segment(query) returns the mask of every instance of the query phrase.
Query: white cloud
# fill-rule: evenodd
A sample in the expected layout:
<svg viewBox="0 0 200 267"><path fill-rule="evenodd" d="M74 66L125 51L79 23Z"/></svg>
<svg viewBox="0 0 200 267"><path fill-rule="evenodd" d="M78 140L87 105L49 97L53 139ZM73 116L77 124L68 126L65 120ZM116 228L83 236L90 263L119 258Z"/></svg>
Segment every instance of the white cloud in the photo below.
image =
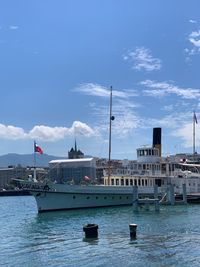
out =
<svg viewBox="0 0 200 267"><path fill-rule="evenodd" d="M32 127L34 128L29 131L30 132L25 132L25 130L21 128L13 126L5 126L7 125L0 124L0 138L11 140L26 139L35 139L45 141L57 141L63 139L67 136L74 135L74 134L79 135L81 135L87 137L98 135L93 129L86 124L79 121L74 121L71 127L70 128L64 127L52 127L41 125Z"/></svg>
<svg viewBox="0 0 200 267"><path fill-rule="evenodd" d="M9 125L8 126L6 125L0 124L0 138L6 139L10 139L14 140L27 138L27 135L23 129L21 128Z"/></svg>
<svg viewBox="0 0 200 267"><path fill-rule="evenodd" d="M174 106L172 105L167 105L163 107L163 110L169 112L173 111L174 110Z"/></svg>
<svg viewBox="0 0 200 267"><path fill-rule="evenodd" d="M127 137L127 135L131 133L135 128L139 127L140 121L135 110L139 105L130 101L126 99L118 99L117 101L113 101L112 115L116 118L113 122L112 120L112 136L119 139ZM109 106L96 105L95 107L94 105L91 113L97 118L96 123L96 130L103 136L104 136L108 135L109 127Z"/></svg>
<svg viewBox="0 0 200 267"><path fill-rule="evenodd" d="M103 86L97 84L89 83L85 83L83 84L82 84L75 88L74 90L82 93L88 95L103 97L109 97L110 93L109 89Z"/></svg>
<svg viewBox="0 0 200 267"><path fill-rule="evenodd" d="M172 84L165 82L158 82L150 80L146 80L142 82L141 83L141 84L150 89L144 90L144 93L147 95L157 97L157 96L161 97L167 95L174 94L184 99L195 99L200 97L200 89L185 88L181 88Z"/></svg>
<svg viewBox="0 0 200 267"><path fill-rule="evenodd" d="M79 121L75 121L72 126L69 130L70 133L73 134L71 133L78 135L82 135L88 137L95 136L93 135L98 135L98 133L96 132L86 124Z"/></svg>
<svg viewBox="0 0 200 267"><path fill-rule="evenodd" d="M123 57L124 60L133 63L133 64L132 68L138 70L152 71L161 69L161 60L157 58L155 58L151 55L151 51L149 49L142 47L138 47L140 48L136 48L134 51L130 51L125 55Z"/></svg>
<svg viewBox="0 0 200 267"><path fill-rule="evenodd" d="M92 83L84 83L75 88L74 91L80 92L84 94L93 96L102 97L110 97L110 88L105 87L101 85ZM137 95L135 91L136 90L130 90L124 89L120 91L118 90L114 90L114 88L112 92L113 96L113 97L126 98L132 97Z"/></svg>
<svg viewBox="0 0 200 267"><path fill-rule="evenodd" d="M193 23L197 23L197 21L192 19L190 19L189 22L195 24Z"/></svg>
<svg viewBox="0 0 200 267"><path fill-rule="evenodd" d="M70 129L63 127L52 127L40 125L41 126L36 126L29 132L29 136L33 139L51 141L56 141L64 138L67 134L69 130Z"/></svg>
<svg viewBox="0 0 200 267"><path fill-rule="evenodd" d="M11 30L15 30L19 29L19 26L15 25L10 25L9 28Z"/></svg>
<svg viewBox="0 0 200 267"><path fill-rule="evenodd" d="M198 31L194 31L189 34L188 38L187 38L190 44L190 47L185 49L185 53L189 56L194 56L192 55L199 54L200 52L200 30L196 30Z"/></svg>
<svg viewBox="0 0 200 267"><path fill-rule="evenodd" d="M191 148L193 145L193 133L192 131L193 127L191 122L187 123L186 122L183 126L178 129L177 129L170 134L173 136L179 138L182 140L182 146L186 148ZM198 124L196 127L196 137L195 139L196 147L199 146L200 146L200 128Z"/></svg>

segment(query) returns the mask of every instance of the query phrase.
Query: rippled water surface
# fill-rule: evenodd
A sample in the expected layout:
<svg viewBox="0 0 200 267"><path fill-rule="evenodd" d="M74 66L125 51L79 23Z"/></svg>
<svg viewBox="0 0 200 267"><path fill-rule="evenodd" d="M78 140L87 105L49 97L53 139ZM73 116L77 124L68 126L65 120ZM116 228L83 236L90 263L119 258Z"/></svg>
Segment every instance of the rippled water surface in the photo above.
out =
<svg viewBox="0 0 200 267"><path fill-rule="evenodd" d="M57 266L131 266L143 267L152 266L158 267L179 266L185 267L188 266L200 266L200 205L195 205L168 207L165 206L161 207L160 212L150 211L141 211L135 214L131 206L127 207L88 209L60 212L54 212L41 214L37 214L35 199L31 196L25 196L23 197L0 197L0 266L26 266L30 267ZM83 226L88 223L95 223L99 225L99 236L97 240L85 240L84 235ZM129 231L129 223L136 223L138 226L136 240L130 240Z"/></svg>

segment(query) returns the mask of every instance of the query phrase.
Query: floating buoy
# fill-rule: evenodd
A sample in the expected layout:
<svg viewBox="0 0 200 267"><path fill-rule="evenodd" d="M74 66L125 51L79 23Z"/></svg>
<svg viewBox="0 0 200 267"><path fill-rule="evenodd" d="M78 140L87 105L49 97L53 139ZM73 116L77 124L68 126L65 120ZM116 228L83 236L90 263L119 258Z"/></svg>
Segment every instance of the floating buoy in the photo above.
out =
<svg viewBox="0 0 200 267"><path fill-rule="evenodd" d="M96 224L88 224L83 227L83 231L85 232L85 238L97 238L98 236L98 225Z"/></svg>
<svg viewBox="0 0 200 267"><path fill-rule="evenodd" d="M131 240L133 238L136 238L137 224L129 224L130 236Z"/></svg>

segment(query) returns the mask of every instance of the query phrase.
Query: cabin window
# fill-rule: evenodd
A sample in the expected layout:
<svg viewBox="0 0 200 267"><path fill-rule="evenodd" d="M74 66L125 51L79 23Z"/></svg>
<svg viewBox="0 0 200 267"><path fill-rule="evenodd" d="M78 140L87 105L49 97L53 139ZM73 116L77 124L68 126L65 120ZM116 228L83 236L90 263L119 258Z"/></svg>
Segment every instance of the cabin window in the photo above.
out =
<svg viewBox="0 0 200 267"><path fill-rule="evenodd" d="M161 179L155 179L155 185L158 185L159 188L161 185Z"/></svg>
<svg viewBox="0 0 200 267"><path fill-rule="evenodd" d="M96 196L96 199L98 199L98 196Z"/></svg>
<svg viewBox="0 0 200 267"><path fill-rule="evenodd" d="M87 195L87 199L90 199L89 195L88 197Z"/></svg>
<svg viewBox="0 0 200 267"><path fill-rule="evenodd" d="M77 196L73 196L73 199L77 198L75 197Z"/></svg>

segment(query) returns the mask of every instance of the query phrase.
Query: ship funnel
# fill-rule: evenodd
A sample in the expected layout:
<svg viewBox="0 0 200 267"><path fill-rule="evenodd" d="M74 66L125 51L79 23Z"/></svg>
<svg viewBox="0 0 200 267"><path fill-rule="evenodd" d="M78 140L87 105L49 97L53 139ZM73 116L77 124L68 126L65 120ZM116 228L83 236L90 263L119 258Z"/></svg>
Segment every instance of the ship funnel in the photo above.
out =
<svg viewBox="0 0 200 267"><path fill-rule="evenodd" d="M161 128L153 128L153 146L154 148L158 148L159 150L159 155L161 158L161 151L162 153L161 148Z"/></svg>

